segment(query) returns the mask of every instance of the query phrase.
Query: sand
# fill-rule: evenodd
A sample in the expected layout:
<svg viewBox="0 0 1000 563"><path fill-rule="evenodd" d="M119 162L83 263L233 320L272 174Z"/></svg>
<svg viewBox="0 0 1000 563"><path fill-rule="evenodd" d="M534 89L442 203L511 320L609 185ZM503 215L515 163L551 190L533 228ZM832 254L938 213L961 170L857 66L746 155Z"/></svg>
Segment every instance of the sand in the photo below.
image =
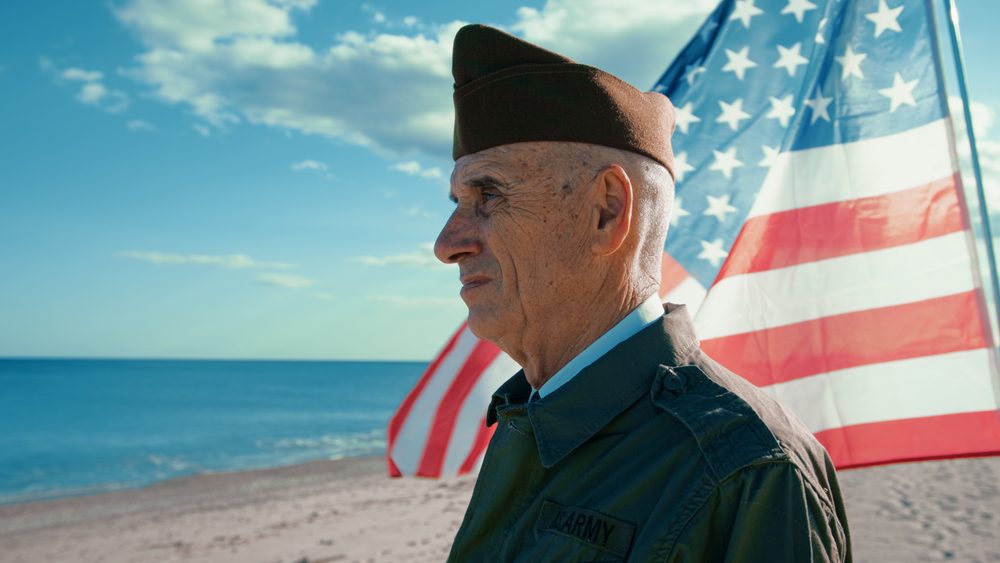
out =
<svg viewBox="0 0 1000 563"><path fill-rule="evenodd" d="M855 560L861 562L897 562L902 563L932 561L1000 562L1000 458L979 458L903 464L843 471L839 474L847 506L849 523L855 546Z"/></svg>
<svg viewBox="0 0 1000 563"><path fill-rule="evenodd" d="M0 507L0 562L98 562L199 561L226 562L443 561L470 497L474 481L468 477L441 481L387 478L380 458L312 462L292 467L176 479L142 489ZM855 560L862 562L910 562L925 561L1000 562L1000 458L924 462L841 472L855 547Z"/></svg>

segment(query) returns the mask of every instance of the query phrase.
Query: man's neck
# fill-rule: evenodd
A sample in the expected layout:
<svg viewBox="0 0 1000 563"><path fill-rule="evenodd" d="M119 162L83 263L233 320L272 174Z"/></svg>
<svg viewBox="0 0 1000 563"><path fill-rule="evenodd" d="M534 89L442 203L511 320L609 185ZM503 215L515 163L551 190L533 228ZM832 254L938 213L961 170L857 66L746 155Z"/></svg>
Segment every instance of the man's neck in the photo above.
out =
<svg viewBox="0 0 1000 563"><path fill-rule="evenodd" d="M515 357L523 367L527 381L536 389L540 387L576 356L618 323L643 302L647 296L629 292L616 301L596 302L598 307L577 307L554 319L550 319L549 325L535 335L533 346L525 346L522 358Z"/></svg>

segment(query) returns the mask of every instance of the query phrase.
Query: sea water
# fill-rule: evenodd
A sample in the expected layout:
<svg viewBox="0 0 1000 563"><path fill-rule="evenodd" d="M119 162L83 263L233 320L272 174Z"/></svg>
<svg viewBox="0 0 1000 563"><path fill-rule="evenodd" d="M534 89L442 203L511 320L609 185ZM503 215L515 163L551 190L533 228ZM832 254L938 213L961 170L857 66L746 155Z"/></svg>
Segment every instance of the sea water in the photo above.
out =
<svg viewBox="0 0 1000 563"><path fill-rule="evenodd" d="M0 504L132 488L184 475L277 466L316 460L384 453L386 425L393 412L423 371L425 363L397 362L0 359Z"/></svg>

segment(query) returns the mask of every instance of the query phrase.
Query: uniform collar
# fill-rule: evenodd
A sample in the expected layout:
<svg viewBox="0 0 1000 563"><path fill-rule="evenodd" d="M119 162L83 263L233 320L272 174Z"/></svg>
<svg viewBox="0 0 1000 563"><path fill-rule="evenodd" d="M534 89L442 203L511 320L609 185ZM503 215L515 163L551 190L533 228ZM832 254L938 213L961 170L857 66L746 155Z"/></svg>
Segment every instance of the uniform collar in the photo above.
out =
<svg viewBox="0 0 1000 563"><path fill-rule="evenodd" d="M528 403L531 388L521 370L500 387L494 395L487 414L487 425L493 425L510 406L510 412L526 413L535 437L542 465L548 469L599 432L612 420L650 390L653 380L660 365L674 366L683 365L698 346L692 323L684 305L666 304L663 318L637 333L582 370L556 393Z"/></svg>
<svg viewBox="0 0 1000 563"><path fill-rule="evenodd" d="M546 397L561 387L573 378L584 368L597 360L619 344L648 326L653 324L663 316L664 312L663 306L658 295L654 292L650 297L633 310L614 326L598 338L560 369L536 391L538 398Z"/></svg>

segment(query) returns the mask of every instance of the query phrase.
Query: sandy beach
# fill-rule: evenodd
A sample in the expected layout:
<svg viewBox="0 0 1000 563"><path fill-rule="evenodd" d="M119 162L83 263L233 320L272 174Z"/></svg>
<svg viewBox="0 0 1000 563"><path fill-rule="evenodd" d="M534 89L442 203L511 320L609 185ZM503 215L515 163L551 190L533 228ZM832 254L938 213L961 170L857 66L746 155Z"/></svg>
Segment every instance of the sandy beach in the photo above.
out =
<svg viewBox="0 0 1000 563"><path fill-rule="evenodd" d="M314 462L290 467L176 479L142 489L0 507L0 562L137 562L160 561L262 562L405 561L428 562L444 560L470 497L474 481L468 477L441 481L387 478L381 458L366 458ZM1000 457L914 463L841 472L858 562L902 562L933 561L1000 562Z"/></svg>

